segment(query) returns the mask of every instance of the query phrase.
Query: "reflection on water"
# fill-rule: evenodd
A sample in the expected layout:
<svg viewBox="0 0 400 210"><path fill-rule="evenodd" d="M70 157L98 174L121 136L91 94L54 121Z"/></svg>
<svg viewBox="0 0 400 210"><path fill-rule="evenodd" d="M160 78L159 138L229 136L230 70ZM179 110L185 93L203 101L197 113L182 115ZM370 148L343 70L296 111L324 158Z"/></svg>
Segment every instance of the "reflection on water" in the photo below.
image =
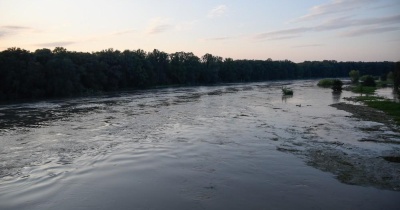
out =
<svg viewBox="0 0 400 210"><path fill-rule="evenodd" d="M340 101L342 92L333 91L332 94L332 103L339 103Z"/></svg>
<svg viewBox="0 0 400 210"><path fill-rule="evenodd" d="M394 92L392 87L387 87L389 88L380 88L376 90L376 94L395 101L399 103L400 101L400 99L398 93Z"/></svg>
<svg viewBox="0 0 400 210"><path fill-rule="evenodd" d="M282 103L287 103L288 99L294 98L293 97L293 95L282 95Z"/></svg>
<svg viewBox="0 0 400 210"><path fill-rule="evenodd" d="M92 97L63 101L52 101L4 106L0 106L0 209L314 209L396 209L399 205L397 187L399 183L398 164L380 157L397 157L400 153L400 144L382 144L360 140L384 138L396 143L400 138L399 134L378 123L359 121L347 113L328 106L333 102L339 102L341 97L348 97L352 94L344 91L340 96L332 95L331 90L315 87L316 81L282 82L225 85L221 86L173 88L122 93L100 97ZM295 96L282 98L281 88L283 84L294 90Z"/></svg>

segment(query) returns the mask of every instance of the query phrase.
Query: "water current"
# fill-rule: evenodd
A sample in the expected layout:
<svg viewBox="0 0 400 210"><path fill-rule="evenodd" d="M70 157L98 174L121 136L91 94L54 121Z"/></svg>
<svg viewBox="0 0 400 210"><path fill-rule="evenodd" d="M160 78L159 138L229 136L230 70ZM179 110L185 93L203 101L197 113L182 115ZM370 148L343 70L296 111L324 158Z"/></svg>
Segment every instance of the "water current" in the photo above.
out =
<svg viewBox="0 0 400 210"><path fill-rule="evenodd" d="M343 101L343 97L350 97L353 93L332 94L332 90L316 87L316 81L275 82L193 87L183 87L123 92L100 96L7 105L0 105L0 209L167 209L396 209L400 208L400 164L387 161L381 156L400 155L400 135L381 124L353 118L351 113L339 110L328 105ZM294 89L294 97L283 97L281 91L282 85ZM360 140L365 139L382 138L391 139L391 143L380 143Z"/></svg>

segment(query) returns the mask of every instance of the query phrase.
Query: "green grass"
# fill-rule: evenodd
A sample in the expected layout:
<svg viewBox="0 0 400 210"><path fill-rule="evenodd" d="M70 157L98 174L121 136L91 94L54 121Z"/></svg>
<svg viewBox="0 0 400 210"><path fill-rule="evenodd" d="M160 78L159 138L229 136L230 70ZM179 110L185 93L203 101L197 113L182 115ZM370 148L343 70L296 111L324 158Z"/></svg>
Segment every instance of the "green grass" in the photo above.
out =
<svg viewBox="0 0 400 210"><path fill-rule="evenodd" d="M393 81L389 80L385 81L378 80L380 81L375 82L377 83L377 87L388 87L393 86Z"/></svg>
<svg viewBox="0 0 400 210"><path fill-rule="evenodd" d="M393 118L398 125L400 125L400 103L374 96L361 96L356 98L357 101L361 101L365 103L367 106L380 110L384 112Z"/></svg>
<svg viewBox="0 0 400 210"><path fill-rule="evenodd" d="M367 95L365 96L361 96L355 97L355 101L364 102L369 101L384 100L384 98L382 97L375 96L371 95Z"/></svg>
<svg viewBox="0 0 400 210"><path fill-rule="evenodd" d="M371 87L360 85L354 87L350 90L355 93L366 94L374 94L376 89L376 87Z"/></svg>
<svg viewBox="0 0 400 210"><path fill-rule="evenodd" d="M367 105L371 107L382 111L393 117L396 122L396 123L400 125L400 103L398 103L391 101L386 100L382 101L376 101L372 100L374 101L367 101L365 102Z"/></svg>
<svg viewBox="0 0 400 210"><path fill-rule="evenodd" d="M319 81L317 85L320 87L322 87L327 88L332 87L334 79L323 79Z"/></svg>

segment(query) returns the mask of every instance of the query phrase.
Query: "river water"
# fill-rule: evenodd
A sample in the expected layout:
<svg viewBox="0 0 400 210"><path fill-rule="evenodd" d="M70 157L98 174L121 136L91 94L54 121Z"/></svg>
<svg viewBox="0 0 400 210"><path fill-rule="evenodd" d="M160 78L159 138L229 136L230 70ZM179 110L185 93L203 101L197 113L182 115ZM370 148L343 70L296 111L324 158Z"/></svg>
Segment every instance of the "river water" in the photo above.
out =
<svg viewBox="0 0 400 210"><path fill-rule="evenodd" d="M400 163L389 162L380 157L387 155L400 155L400 144L394 143L400 140L399 134L378 123L363 121L351 117L350 113L338 110L328 105L342 101L353 94L345 91L340 95L333 95L330 90L317 87L315 81L291 81L198 87L169 88L119 93L102 96L0 106L0 209L207 209L400 209ZM359 140L383 137L393 140L389 144L363 141ZM282 97L282 85L294 89L294 97Z"/></svg>

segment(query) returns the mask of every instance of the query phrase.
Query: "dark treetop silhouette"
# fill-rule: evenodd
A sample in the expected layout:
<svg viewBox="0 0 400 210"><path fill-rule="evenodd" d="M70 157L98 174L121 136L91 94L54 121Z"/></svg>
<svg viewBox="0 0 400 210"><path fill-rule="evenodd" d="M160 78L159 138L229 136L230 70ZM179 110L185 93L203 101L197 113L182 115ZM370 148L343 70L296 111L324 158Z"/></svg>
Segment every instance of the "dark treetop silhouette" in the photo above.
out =
<svg viewBox="0 0 400 210"><path fill-rule="evenodd" d="M394 62L338 62L333 60L315 61L307 61L300 63L295 63L288 60L274 61L270 59L266 60L237 60L206 54L200 58L192 53L180 52L169 54L155 49L151 52L146 52L142 50L129 50L121 51L110 49L90 53L69 51L61 47L56 47L53 51L46 49L39 49L33 52L18 48L10 48L0 52L0 101L7 101L21 99L32 99L62 97L90 94L99 92L138 88L144 88L167 85L188 85L211 84L223 82L242 82L329 77L347 77L352 69L356 69L363 75L367 74L376 76L385 75L394 70L396 65Z"/></svg>

